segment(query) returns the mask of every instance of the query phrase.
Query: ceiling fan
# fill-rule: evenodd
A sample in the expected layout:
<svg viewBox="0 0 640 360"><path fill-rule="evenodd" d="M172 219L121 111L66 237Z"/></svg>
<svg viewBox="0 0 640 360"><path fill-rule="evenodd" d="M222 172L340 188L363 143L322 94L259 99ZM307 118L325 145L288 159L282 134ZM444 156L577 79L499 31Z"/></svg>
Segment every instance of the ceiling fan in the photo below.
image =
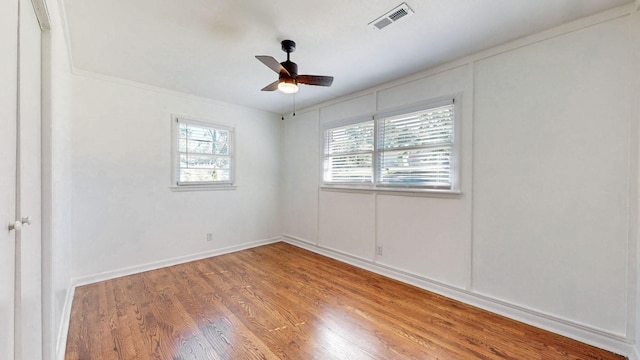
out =
<svg viewBox="0 0 640 360"><path fill-rule="evenodd" d="M282 50L287 53L287 60L281 63L272 57L263 55L257 55L256 58L272 70L279 74L279 79L263 88L262 91L272 91L279 90L285 93L294 93L298 91L298 84L314 85L319 86L331 86L333 81L333 76L305 75L297 75L298 68L296 63L290 61L290 53L295 51L296 45L294 41L290 40L283 40L281 43Z"/></svg>

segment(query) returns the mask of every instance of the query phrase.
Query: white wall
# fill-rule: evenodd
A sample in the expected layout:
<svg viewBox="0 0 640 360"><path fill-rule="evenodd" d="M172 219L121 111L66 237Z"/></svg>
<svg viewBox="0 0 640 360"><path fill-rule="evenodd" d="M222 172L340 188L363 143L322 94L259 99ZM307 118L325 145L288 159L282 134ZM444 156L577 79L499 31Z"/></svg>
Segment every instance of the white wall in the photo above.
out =
<svg viewBox="0 0 640 360"><path fill-rule="evenodd" d="M299 171L299 169L308 170L310 166L317 166L320 149L316 146L317 140L313 140L312 144L308 143L309 139L317 139L319 135L317 123L317 111L298 112L296 116L282 127L282 149L285 161L281 162L282 173L290 176L281 176L282 205L281 209L283 226L289 236L293 236L313 242L317 242L318 194L319 177L315 171ZM305 149L303 152L298 149Z"/></svg>
<svg viewBox="0 0 640 360"><path fill-rule="evenodd" d="M50 18L51 31L43 32L43 53L42 126L42 257L43 301L43 359L52 359L56 353L64 350L65 342L57 343L66 333L65 312L69 312L70 297L72 290L71 281L72 217L71 204L72 190L71 167L71 108L72 100L70 59L67 49L62 12L57 1L46 1ZM60 345L61 349L57 349L55 345Z"/></svg>
<svg viewBox="0 0 640 360"><path fill-rule="evenodd" d="M632 94L629 73L632 67L630 53L632 42L628 31L629 18L621 18L476 62L474 125L474 227L473 240L474 290L482 294L594 327L600 330L623 336L627 330L627 246L629 226L630 141L637 142L637 135L630 139L631 109L639 94Z"/></svg>
<svg viewBox="0 0 640 360"><path fill-rule="evenodd" d="M112 79L87 74L73 77L73 145L72 165L73 187L73 277L89 279L103 273L113 276L132 268L139 269L165 264L167 260L236 247L280 236L279 170L280 120L276 115ZM237 190L171 192L171 113L235 126L236 142ZM206 233L213 233L213 241L206 241Z"/></svg>
<svg viewBox="0 0 640 360"><path fill-rule="evenodd" d="M638 46L631 29L639 20L628 11L605 13L496 48L420 74L306 110L305 116L284 121L283 157L284 234L291 240L337 257L368 263L372 269L387 270L423 281L429 289L452 289L452 294L519 319L625 354L635 336L635 275L635 256L628 253L636 244L638 115L636 102L640 96L632 54ZM461 100L461 197L400 196L384 193L332 191L318 188L320 176L320 131L322 122L370 115L378 111L457 94ZM383 255L375 256L375 246L383 246Z"/></svg>
<svg viewBox="0 0 640 360"><path fill-rule="evenodd" d="M629 247L629 252L636 255L634 259L636 263L635 269L630 268L630 273L636 276L630 276L630 281L635 283L635 299L631 299L631 305L635 311L635 327L631 329L634 333L635 345L632 353L629 359L636 360L640 359L640 261L637 260L640 258L640 245L638 227L640 223L640 202L636 206L636 213L631 218L632 224L635 219L635 231L631 234L635 236L636 242L630 242ZM632 62L635 66L631 73L632 78L640 79L640 47L634 47L632 55ZM633 19L631 33L636 39L640 38L640 12L638 11L632 14ZM635 190L634 198L639 199L640 179L636 179L635 183L630 187ZM634 112L636 118L640 118L640 102L636 101L636 106ZM640 92L640 81L635 81L635 92ZM636 157L639 152L640 141L636 145ZM636 127L639 126L636 122ZM629 315L634 317L634 314Z"/></svg>

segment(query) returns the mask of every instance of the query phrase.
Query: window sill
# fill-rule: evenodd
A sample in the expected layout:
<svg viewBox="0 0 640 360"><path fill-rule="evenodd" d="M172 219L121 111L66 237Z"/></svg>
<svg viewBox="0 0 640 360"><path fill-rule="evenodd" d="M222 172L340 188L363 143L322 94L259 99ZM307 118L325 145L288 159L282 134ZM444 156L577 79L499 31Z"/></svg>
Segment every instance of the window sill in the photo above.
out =
<svg viewBox="0 0 640 360"><path fill-rule="evenodd" d="M183 185L181 186L170 186L169 189L173 192L180 192L201 191L215 191L236 190L238 186L232 185Z"/></svg>
<svg viewBox="0 0 640 360"><path fill-rule="evenodd" d="M399 188L377 187L340 186L326 185L321 185L320 188L323 191L346 192L351 193L372 193L386 195L408 196L421 197L445 198L458 199L462 197L462 192L455 190L422 189L418 188Z"/></svg>

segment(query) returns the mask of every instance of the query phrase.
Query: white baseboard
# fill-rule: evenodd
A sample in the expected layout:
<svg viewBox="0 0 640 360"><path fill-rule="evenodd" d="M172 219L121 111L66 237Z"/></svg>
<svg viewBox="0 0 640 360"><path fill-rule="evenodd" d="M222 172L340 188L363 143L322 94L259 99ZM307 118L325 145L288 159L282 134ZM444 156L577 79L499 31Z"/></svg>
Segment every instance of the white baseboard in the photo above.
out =
<svg viewBox="0 0 640 360"><path fill-rule="evenodd" d="M69 327L71 311L72 303L75 291L75 287L71 283L68 289L63 306L62 314L59 325L58 334L56 345L56 350L55 359L60 360L64 360L65 356L66 346Z"/></svg>
<svg viewBox="0 0 640 360"><path fill-rule="evenodd" d="M283 235L283 241L288 243L332 258L418 287L506 317L540 328L625 356L631 359L640 360L640 349L633 347L632 341L622 336L556 317L472 292L399 270L365 259L357 257L301 239L287 235Z"/></svg>
<svg viewBox="0 0 640 360"><path fill-rule="evenodd" d="M183 256L168 259L130 267L84 276L73 279L73 283L74 287L85 285L148 271L202 259L234 252L281 241L283 240L279 237L275 237L268 239L260 240L218 249L211 250L199 253Z"/></svg>

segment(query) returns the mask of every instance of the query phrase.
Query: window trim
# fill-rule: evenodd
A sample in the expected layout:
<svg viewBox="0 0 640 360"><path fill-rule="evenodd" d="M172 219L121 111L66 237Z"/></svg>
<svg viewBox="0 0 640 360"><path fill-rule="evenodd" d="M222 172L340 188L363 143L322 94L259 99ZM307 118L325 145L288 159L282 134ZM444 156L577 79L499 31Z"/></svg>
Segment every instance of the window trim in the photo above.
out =
<svg viewBox="0 0 640 360"><path fill-rule="evenodd" d="M172 114L171 119L172 136L171 155L172 166L170 191L190 191L223 190L232 190L237 189L235 175L236 164L235 147L235 129L232 125L213 122L208 120L193 118L195 117ZM180 182L179 177L180 173L178 161L179 156L178 149L179 127L180 123L192 124L192 125L229 131L230 136L229 143L230 173L230 181L208 182Z"/></svg>
<svg viewBox="0 0 640 360"><path fill-rule="evenodd" d="M461 139L460 135L461 121L461 94L451 95L389 109L366 116L362 116L332 121L322 124L320 133L321 141L320 188L324 190L367 192L378 192L388 194L410 195L410 193L449 198L458 198L462 194L460 186ZM430 109L451 104L454 106L453 125L453 142L451 148L450 174L451 188L441 188L419 185L379 184L379 165L381 149L379 147L379 122L386 118ZM329 183L324 180L326 145L326 130L372 120L374 120L374 149L373 170L374 178L372 184L366 183L362 184L354 183Z"/></svg>

